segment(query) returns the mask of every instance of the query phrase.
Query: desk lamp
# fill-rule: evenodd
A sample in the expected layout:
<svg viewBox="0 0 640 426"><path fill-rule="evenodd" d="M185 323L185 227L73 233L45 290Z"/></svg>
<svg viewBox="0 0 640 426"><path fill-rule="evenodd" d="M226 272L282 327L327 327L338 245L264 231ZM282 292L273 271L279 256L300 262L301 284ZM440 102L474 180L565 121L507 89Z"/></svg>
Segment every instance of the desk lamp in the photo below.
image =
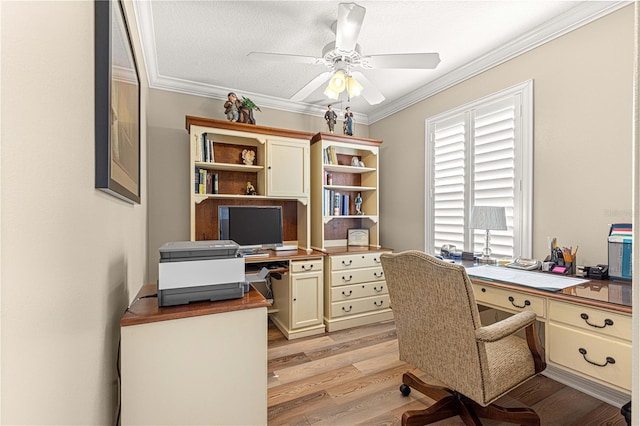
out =
<svg viewBox="0 0 640 426"><path fill-rule="evenodd" d="M484 229L486 232L486 243L482 253L482 257L477 260L481 263L496 263L495 259L491 259L491 250L489 246L490 236L490 230L507 230L505 209L504 207L488 206L474 206L471 211L470 226L471 229Z"/></svg>

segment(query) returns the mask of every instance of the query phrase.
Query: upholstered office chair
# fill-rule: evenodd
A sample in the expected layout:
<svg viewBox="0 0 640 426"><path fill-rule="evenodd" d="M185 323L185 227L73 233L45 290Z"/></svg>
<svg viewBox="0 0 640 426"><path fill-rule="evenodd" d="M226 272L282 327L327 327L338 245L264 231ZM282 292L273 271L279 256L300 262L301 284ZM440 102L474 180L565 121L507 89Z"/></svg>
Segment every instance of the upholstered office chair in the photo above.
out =
<svg viewBox="0 0 640 426"><path fill-rule="evenodd" d="M472 287L464 267L444 262L419 251L407 251L400 253L385 253L380 256L390 296L390 301L396 324L400 359L414 366L446 386L440 387L426 383L410 372L404 373L400 390L406 397L412 388L438 401L427 409L407 411L403 414L402 425L427 424L458 415L469 425L481 425L479 417L526 425L540 425L539 415L529 408L505 408L492 404L495 400L534 376L545 368L544 355L537 336L534 312L522 312L492 325L482 327ZM526 332L526 341L512 334L524 328Z"/></svg>

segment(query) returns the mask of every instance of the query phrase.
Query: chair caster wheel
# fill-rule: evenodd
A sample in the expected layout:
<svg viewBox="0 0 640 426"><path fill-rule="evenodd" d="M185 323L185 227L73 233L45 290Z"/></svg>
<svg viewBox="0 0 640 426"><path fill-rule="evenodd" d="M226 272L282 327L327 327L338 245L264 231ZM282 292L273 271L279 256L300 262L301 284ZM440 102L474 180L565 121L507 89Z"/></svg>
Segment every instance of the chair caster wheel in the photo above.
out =
<svg viewBox="0 0 640 426"><path fill-rule="evenodd" d="M408 396L411 392L411 388L405 384L402 384L399 389L403 396Z"/></svg>

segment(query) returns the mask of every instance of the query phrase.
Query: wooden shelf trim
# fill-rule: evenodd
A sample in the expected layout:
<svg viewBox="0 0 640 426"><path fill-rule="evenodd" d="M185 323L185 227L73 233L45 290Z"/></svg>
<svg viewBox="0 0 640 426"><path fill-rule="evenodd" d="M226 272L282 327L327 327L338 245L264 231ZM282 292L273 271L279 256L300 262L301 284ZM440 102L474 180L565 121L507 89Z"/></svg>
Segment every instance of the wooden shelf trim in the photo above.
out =
<svg viewBox="0 0 640 426"><path fill-rule="evenodd" d="M244 172L256 172L264 170L264 166L254 165L234 164L228 163L206 162L195 162L195 167L204 168L204 169L213 170L237 171Z"/></svg>
<svg viewBox="0 0 640 426"><path fill-rule="evenodd" d="M324 185L324 189L337 190L349 191L358 192L370 191L374 191L378 188L373 187L355 186L330 185Z"/></svg>
<svg viewBox="0 0 640 426"><path fill-rule="evenodd" d="M330 215L326 216L323 216L323 220L324 224L326 224L335 219L368 219L375 223L379 222L378 221L378 216L376 215Z"/></svg>
<svg viewBox="0 0 640 426"><path fill-rule="evenodd" d="M324 164L323 166L325 171L334 172L356 174L361 174L371 172L375 172L376 170L375 168L350 166L330 164Z"/></svg>
<svg viewBox="0 0 640 426"><path fill-rule="evenodd" d="M234 122L223 120L191 116L186 116L186 128L187 132L191 133L191 126L198 126L212 128L214 134L221 129L240 132L242 137L246 137L247 133L261 134L269 136L276 136L299 139L309 140L313 135L313 133L284 129ZM227 135L232 133L223 133Z"/></svg>
<svg viewBox="0 0 640 426"><path fill-rule="evenodd" d="M295 200L304 205L308 204L308 197L281 197L273 196L251 195L227 194L194 194L194 198L197 205L208 199L240 199L248 201L251 200Z"/></svg>

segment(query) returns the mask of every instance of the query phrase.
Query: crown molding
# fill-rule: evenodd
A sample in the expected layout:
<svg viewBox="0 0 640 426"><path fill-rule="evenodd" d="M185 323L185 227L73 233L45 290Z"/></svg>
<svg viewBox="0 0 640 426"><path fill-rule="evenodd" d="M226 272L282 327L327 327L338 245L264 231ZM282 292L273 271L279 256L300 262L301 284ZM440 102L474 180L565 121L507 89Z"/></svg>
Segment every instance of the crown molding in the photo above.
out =
<svg viewBox="0 0 640 426"><path fill-rule="evenodd" d="M355 121L367 125L387 117L459 83L578 28L634 2L628 1L605 2L585 1L579 5L547 22L547 23L475 60L474 60L404 96L399 100L390 102L369 114L355 113ZM135 16L140 33L142 49L150 88L223 100L227 100L227 94L233 89L163 76L159 74L154 33L152 6L152 1L133 1ZM320 106L252 93L243 93L260 106L289 112L319 116L323 116L326 110Z"/></svg>
<svg viewBox="0 0 640 426"><path fill-rule="evenodd" d="M421 87L398 100L389 103L369 114L369 123L373 123L405 109L410 106L496 66L589 23L632 3L631 1L604 2L594 2L586 1L558 16L532 31L492 51Z"/></svg>

